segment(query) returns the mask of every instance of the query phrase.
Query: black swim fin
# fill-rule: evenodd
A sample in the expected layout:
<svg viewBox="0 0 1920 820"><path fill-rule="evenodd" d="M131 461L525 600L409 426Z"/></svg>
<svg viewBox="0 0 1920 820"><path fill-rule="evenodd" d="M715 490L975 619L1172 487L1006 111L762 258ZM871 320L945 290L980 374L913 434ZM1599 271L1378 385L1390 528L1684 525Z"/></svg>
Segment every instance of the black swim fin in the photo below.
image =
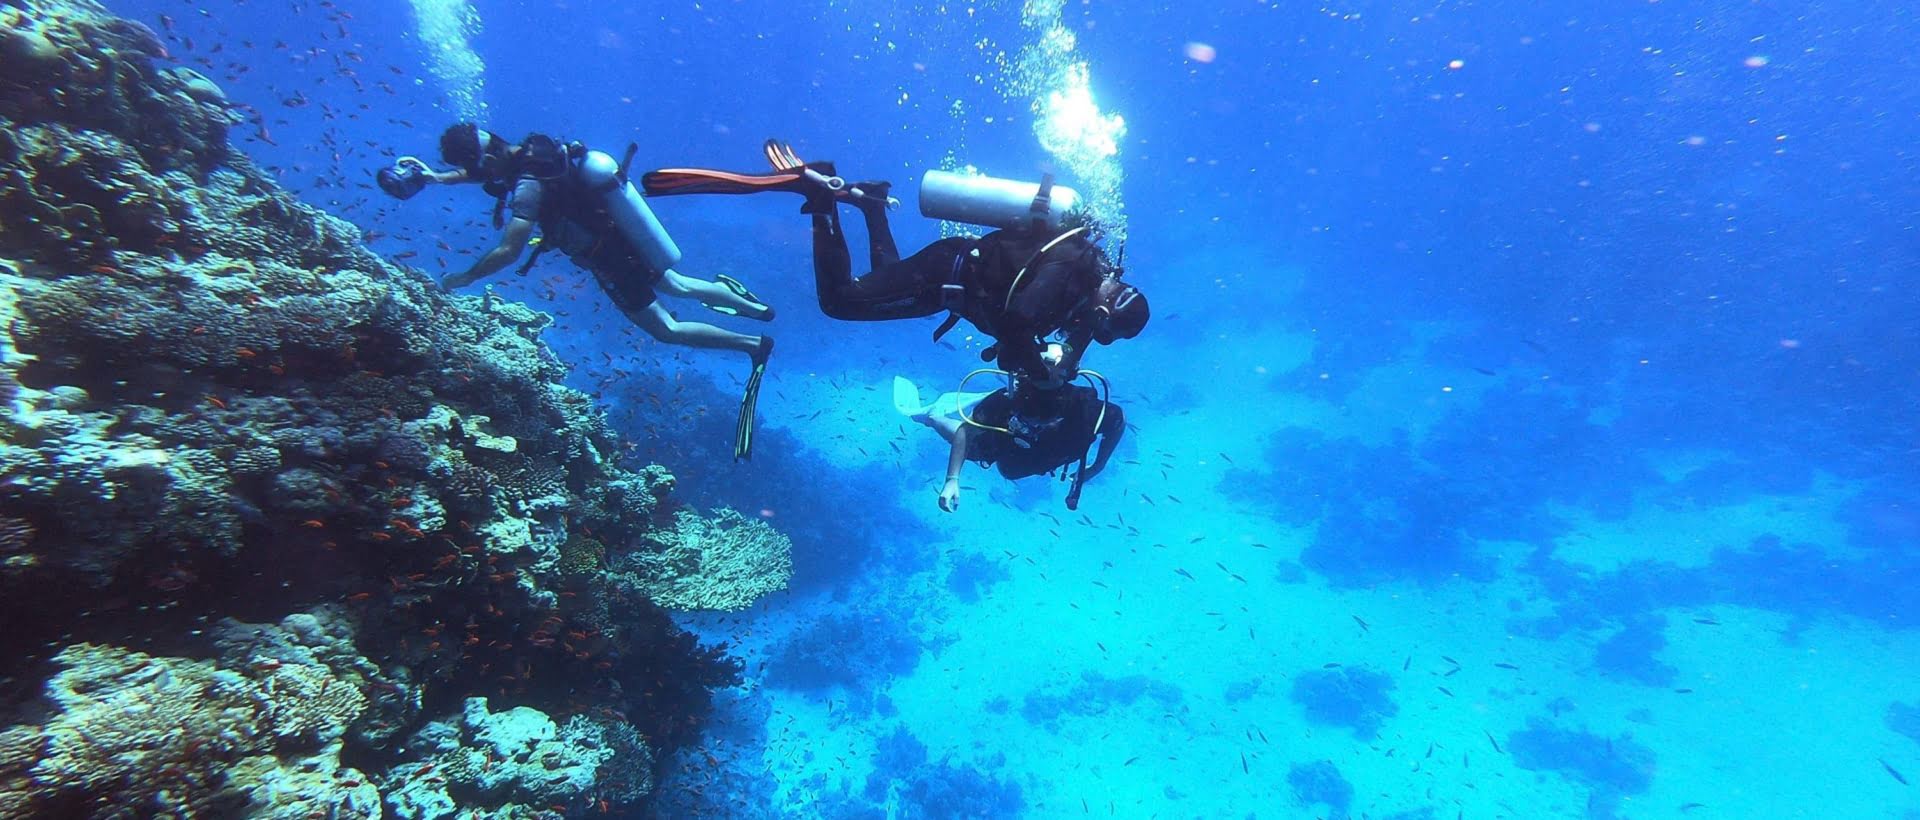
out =
<svg viewBox="0 0 1920 820"><path fill-rule="evenodd" d="M768 359L773 347L772 337L762 336L758 348L753 355L753 368L746 385L736 425L735 452L736 461L750 461L757 408L757 402Z"/></svg>
<svg viewBox="0 0 1920 820"><path fill-rule="evenodd" d="M718 313L731 316L741 316L762 321L770 321L774 318L775 310L738 280L724 274L715 276L715 281L741 299L754 305L756 309L749 311L741 311L730 306L708 304L708 308Z"/></svg>

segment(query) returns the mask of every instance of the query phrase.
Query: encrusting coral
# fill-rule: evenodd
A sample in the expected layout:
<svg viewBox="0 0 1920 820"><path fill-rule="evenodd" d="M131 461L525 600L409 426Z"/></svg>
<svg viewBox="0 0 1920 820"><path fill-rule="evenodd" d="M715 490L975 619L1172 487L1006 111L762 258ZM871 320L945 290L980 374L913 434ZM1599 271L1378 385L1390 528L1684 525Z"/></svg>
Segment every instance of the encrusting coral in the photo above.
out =
<svg viewBox="0 0 1920 820"><path fill-rule="evenodd" d="M732 513L667 515L673 478L661 467L628 468L592 399L559 383L566 369L538 339L550 317L491 296L457 296L365 249L359 228L302 203L226 143L226 129L242 119L215 83L187 69L164 67L165 44L143 25L112 17L91 0L12 0L0 5L0 623L0 815L442 816L421 808L443 791L451 811L496 815L630 811L646 799L653 762L698 739L713 689L736 683L740 663L679 629L660 605L735 608L785 584L792 571L783 535ZM463 749L488 742L474 722L556 727L541 740L569 760L566 785L462 783L427 766L447 753L414 742L432 725L452 725ZM607 556L645 570L645 584L616 583Z"/></svg>

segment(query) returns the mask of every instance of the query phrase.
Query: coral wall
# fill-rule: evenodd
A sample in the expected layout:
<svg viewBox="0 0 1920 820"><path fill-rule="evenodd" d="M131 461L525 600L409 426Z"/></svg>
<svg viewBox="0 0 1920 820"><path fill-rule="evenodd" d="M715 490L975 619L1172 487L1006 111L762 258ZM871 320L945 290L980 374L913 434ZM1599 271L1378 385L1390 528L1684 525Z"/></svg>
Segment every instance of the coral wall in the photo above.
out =
<svg viewBox="0 0 1920 820"><path fill-rule="evenodd" d="M626 467L591 399L559 384L565 369L538 340L549 317L487 296L448 296L425 276L368 252L356 227L297 201L225 142L241 108L204 76L172 66L154 33L84 0L8 0L0 14L0 623L0 797L0 814L246 814L437 817L537 803L540 810L587 814L644 802L654 759L698 738L712 689L736 681L739 663L681 631L649 595L670 588L687 601L739 607L791 575L785 539L759 522L675 517L665 469ZM527 761L498 760L507 723L539 736L515 741L541 752ZM751 538L751 551L689 541L732 532ZM608 575L608 562L649 567L648 584ZM719 583L696 578L709 564L729 574Z"/></svg>

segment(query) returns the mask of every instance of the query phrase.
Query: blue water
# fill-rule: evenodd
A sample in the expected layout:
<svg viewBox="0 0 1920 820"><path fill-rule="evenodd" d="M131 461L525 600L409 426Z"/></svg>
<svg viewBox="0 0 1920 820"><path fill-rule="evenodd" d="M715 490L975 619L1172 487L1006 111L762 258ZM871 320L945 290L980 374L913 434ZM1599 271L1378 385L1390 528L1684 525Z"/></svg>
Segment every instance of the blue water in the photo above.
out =
<svg viewBox="0 0 1920 820"><path fill-rule="evenodd" d="M734 274L781 309L754 461L735 465L727 448L743 362L658 345L626 324L587 277L556 257L494 289L558 315L547 339L642 455L672 468L688 501L761 513L796 539L795 587L736 617L686 616L689 627L735 644L750 673L703 750L683 755L662 787L666 813L732 816L1914 817L1920 774L1920 527L1915 460L1920 93L1914 12L1904 3L1182 3L1089 0L1064 12L1100 108L1127 123L1112 165L1124 173L1128 278L1150 294L1156 316L1143 336L1091 353L1135 429L1074 514L1044 478L1010 484L974 467L957 515L934 506L945 444L893 411L891 378L947 390L978 362L979 339L929 344L934 321L850 325L814 311L807 225L792 197L686 198L655 203L695 275ZM611 148L638 143L638 165L754 169L769 135L856 178L894 179L905 202L894 227L908 252L940 234L912 205L918 172L952 162L1019 179L1071 167L1040 146L1028 97L1007 93L1007 63L1037 39L1015 2L482 3L475 36L488 127L513 136L540 129ZM388 235L373 244L437 275L460 270L493 239L478 192L434 190L400 206L370 188L371 172L400 153L431 157L454 104L405 3L121 2L114 9L195 41L181 56L264 113L269 144L252 125L234 130L244 149L309 201Z"/></svg>

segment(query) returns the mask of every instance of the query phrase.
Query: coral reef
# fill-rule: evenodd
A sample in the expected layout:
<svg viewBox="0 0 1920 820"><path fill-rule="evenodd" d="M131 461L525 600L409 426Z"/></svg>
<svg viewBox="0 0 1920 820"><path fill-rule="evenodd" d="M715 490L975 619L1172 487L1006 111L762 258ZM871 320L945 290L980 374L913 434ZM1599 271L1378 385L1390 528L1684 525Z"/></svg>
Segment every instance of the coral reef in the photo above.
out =
<svg viewBox="0 0 1920 820"><path fill-rule="evenodd" d="M1594 667L1609 676L1615 676L1653 686L1670 686L1678 674L1676 669L1659 661L1657 655L1667 645L1664 633L1665 617L1650 616L1633 619L1619 632L1597 646L1594 655Z"/></svg>
<svg viewBox="0 0 1920 820"><path fill-rule="evenodd" d="M1642 793L1650 787L1656 758L1651 750L1633 741L1630 736L1609 737L1555 725L1541 718L1531 718L1525 730L1514 733L1508 740L1507 749L1520 768L1536 771L1554 771L1593 789L1597 797L1614 798Z"/></svg>
<svg viewBox="0 0 1920 820"><path fill-rule="evenodd" d="M153 656L115 647L83 643L67 647L53 661L62 669L47 684L40 722L13 726L0 735L0 760L18 761L10 771L0 767L0 813L11 816L84 814L110 816L122 810L139 816L170 811L202 814L233 811L251 805L318 807L345 817L380 817L380 794L361 773L340 764L341 738L368 702L354 681L341 678L326 666L263 661L240 671L209 662Z"/></svg>
<svg viewBox="0 0 1920 820"><path fill-rule="evenodd" d="M804 624L784 642L766 664L766 680L769 685L811 692L844 686L850 693L868 690L874 681L908 674L919 664L923 653L937 651L940 642L907 620L914 610L887 606L885 602L869 599L860 606L834 609Z"/></svg>
<svg viewBox="0 0 1920 820"><path fill-rule="evenodd" d="M762 596L786 588L792 576L792 542L762 520L750 519L731 509L723 508L706 517L685 509L677 511L673 529L658 529L643 539L650 547L626 553L613 567L648 597L673 610L741 610Z"/></svg>
<svg viewBox="0 0 1920 820"><path fill-rule="evenodd" d="M1287 780L1297 801L1304 807L1311 807L1317 804L1326 805L1331 811L1333 817L1346 817L1353 797L1353 787L1330 760L1318 760L1308 763L1295 763L1289 769Z"/></svg>
<svg viewBox="0 0 1920 820"><path fill-rule="evenodd" d="M239 106L202 75L169 66L161 38L87 0L12 0L0 7L0 339L0 621L0 814L422 816L523 805L561 814L636 810L648 798L656 763L699 737L715 689L737 683L740 663L678 628L661 604L738 607L790 575L780 535L762 522L683 513L660 529L674 480L660 467L627 468L594 401L560 383L567 370L539 339L550 317L488 295L458 296L364 248L359 228L300 202L225 141ZM619 584L602 570L607 557L643 553L670 544L644 584ZM473 761L527 755L513 767Z"/></svg>
<svg viewBox="0 0 1920 820"><path fill-rule="evenodd" d="M393 786L388 796L395 816L412 820L436 820L475 806L495 816L531 816L552 805L591 803L600 798L628 806L651 790L652 754L629 726L576 716L559 726L543 712L525 706L490 712L488 698L468 698L458 718L428 723L408 742L411 755L422 760L393 768L386 778Z"/></svg>
<svg viewBox="0 0 1920 820"><path fill-rule="evenodd" d="M947 578L947 587L959 600L970 603L976 601L995 585L1010 578L1010 572L1000 563L976 554L967 553L954 556Z"/></svg>
<svg viewBox="0 0 1920 820"><path fill-rule="evenodd" d="M1083 672L1077 683L1063 691L1051 692L1036 691L1028 694L1020 712L1027 721L1057 730L1062 717L1085 717L1102 715L1111 709L1130 705L1144 698L1167 710L1182 708L1184 695L1178 686L1142 675L1134 675L1117 678L1108 677L1097 672Z"/></svg>
<svg viewBox="0 0 1920 820"><path fill-rule="evenodd" d="M1306 671L1294 677L1290 695L1304 710L1307 720L1315 725L1344 727L1352 730L1357 739L1368 740L1375 738L1385 720L1397 714L1398 706L1390 696L1395 684L1388 675L1362 667L1338 667Z"/></svg>
<svg viewBox="0 0 1920 820"><path fill-rule="evenodd" d="M971 765L956 763L950 759L930 760L927 747L904 728L896 728L893 734L881 740L872 773L867 779L864 796L879 806L891 809L880 816L914 819L923 818L995 818L1018 816L1025 808L1020 788ZM997 754L990 767L999 767L1003 762Z"/></svg>

